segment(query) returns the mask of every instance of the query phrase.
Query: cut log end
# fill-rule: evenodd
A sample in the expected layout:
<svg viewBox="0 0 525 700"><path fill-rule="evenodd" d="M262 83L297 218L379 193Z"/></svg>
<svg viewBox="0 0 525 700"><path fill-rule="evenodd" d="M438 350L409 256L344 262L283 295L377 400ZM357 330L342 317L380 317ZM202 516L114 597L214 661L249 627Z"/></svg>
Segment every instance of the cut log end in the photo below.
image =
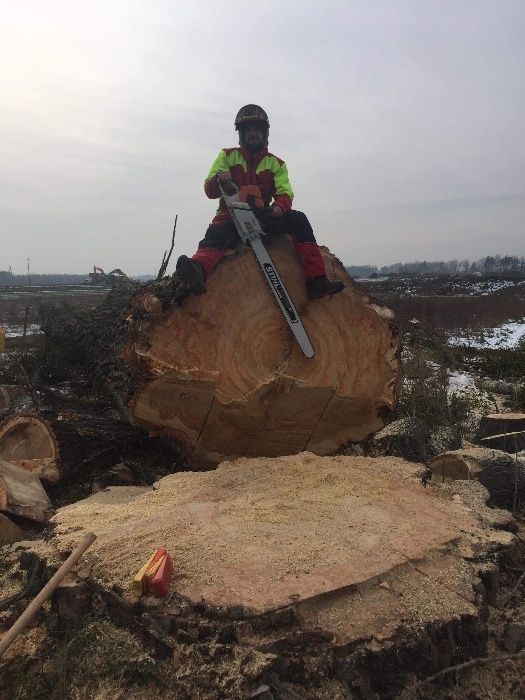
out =
<svg viewBox="0 0 525 700"><path fill-rule="evenodd" d="M452 452L450 453L445 453L436 457L429 462L430 468L434 477L439 480L468 480L474 478L476 471L476 462L463 455Z"/></svg>
<svg viewBox="0 0 525 700"><path fill-rule="evenodd" d="M307 301L303 273L290 241L284 236L272 241L268 247L306 328L315 350L315 358L307 359L296 344L249 248L228 256L209 279L207 295L191 298L162 316L152 310L150 295L136 298L134 304L146 313L134 338L122 354L136 382L130 406L135 420L155 433L177 438L185 445L194 463L214 463L237 456L276 456L308 450L324 456L347 442L360 441L383 426L397 399L400 376L397 333L392 324L393 312L379 305L365 290L354 283L338 260L323 248L323 253L330 276L343 281L347 288L335 297Z"/></svg>
<svg viewBox="0 0 525 700"><path fill-rule="evenodd" d="M60 477L58 465L59 450L54 434L48 423L37 416L22 414L7 418L0 425L0 458L33 473L41 479L50 483L56 483Z"/></svg>

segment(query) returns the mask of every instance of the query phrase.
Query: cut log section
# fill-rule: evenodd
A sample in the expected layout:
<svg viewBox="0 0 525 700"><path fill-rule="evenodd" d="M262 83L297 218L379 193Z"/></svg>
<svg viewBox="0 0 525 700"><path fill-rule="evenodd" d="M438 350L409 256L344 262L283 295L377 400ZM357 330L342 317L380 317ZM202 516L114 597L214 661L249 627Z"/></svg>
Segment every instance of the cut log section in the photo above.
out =
<svg viewBox="0 0 525 700"><path fill-rule="evenodd" d="M268 247L302 319L316 352L314 359L306 359L294 340L250 250L243 246L237 254L228 255L209 279L207 295L190 297L164 314L159 300L151 292L143 291L133 301L143 320L132 331L123 355L134 382L130 403L133 419L153 433L177 438L186 448L194 464L211 464L236 456L275 456L297 453L305 449L320 455L329 454L347 442L358 442L382 427L396 403L400 377L398 334L393 324L393 312L381 305L351 279L340 262L324 248L323 254L329 275L345 282L346 290L333 297L308 302L301 266L288 237L273 238Z"/></svg>
<svg viewBox="0 0 525 700"><path fill-rule="evenodd" d="M515 460L515 456L502 451L485 448L471 448L447 452L432 459L429 464L435 479L440 480L465 480L476 479L485 486L491 495L492 503L500 507L513 508L515 498L522 502L525 498L525 463L520 460Z"/></svg>
<svg viewBox="0 0 525 700"><path fill-rule="evenodd" d="M0 511L18 516L42 523L47 521L51 517L53 510L48 497L38 477L13 464L0 460Z"/></svg>
<svg viewBox="0 0 525 700"><path fill-rule="evenodd" d="M478 438L483 445L491 448L508 452L518 452L525 449L525 413L502 413L500 414L492 414L481 417L478 433Z"/></svg>
<svg viewBox="0 0 525 700"><path fill-rule="evenodd" d="M68 408L59 412L47 409L40 415L26 413L8 417L0 425L0 458L10 462L37 475L47 484L52 484L89 479L94 472L105 473L124 459L134 456L139 457L147 438L143 430L115 416L115 412L100 405L98 414L92 406L89 414L80 407L76 410ZM150 449L154 451L156 446L152 443Z"/></svg>
<svg viewBox="0 0 525 700"><path fill-rule="evenodd" d="M50 425L41 418L35 415L22 414L8 418L0 424L0 458L33 473L48 483L56 483L59 479L60 474L58 466L59 452L56 438Z"/></svg>

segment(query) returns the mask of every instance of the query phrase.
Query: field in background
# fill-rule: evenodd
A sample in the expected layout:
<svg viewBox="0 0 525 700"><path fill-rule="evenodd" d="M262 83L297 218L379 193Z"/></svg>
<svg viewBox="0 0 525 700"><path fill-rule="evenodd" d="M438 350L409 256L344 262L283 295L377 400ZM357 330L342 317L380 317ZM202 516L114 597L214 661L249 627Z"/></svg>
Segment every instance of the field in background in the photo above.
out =
<svg viewBox="0 0 525 700"><path fill-rule="evenodd" d="M24 324L29 335L38 331L40 326L39 307L43 302L51 302L73 306L84 309L92 308L102 302L108 292L109 288L86 285L44 285L46 286L0 287L0 325L6 329L8 337L23 335Z"/></svg>
<svg viewBox="0 0 525 700"><path fill-rule="evenodd" d="M448 276L388 278L373 280L357 280L362 284L374 295L394 310L401 325L405 325L415 317L429 329L438 334L450 335L466 332L473 335L485 329L490 329L510 321L525 323L525 280L513 278L446 275Z"/></svg>
<svg viewBox="0 0 525 700"><path fill-rule="evenodd" d="M403 387L399 415L417 417L425 421L431 429L441 428L456 432L456 440L471 436L480 414L512 410L525 411L525 280L514 277L467 275L406 276L358 280L373 295L395 311L397 322L403 334Z"/></svg>

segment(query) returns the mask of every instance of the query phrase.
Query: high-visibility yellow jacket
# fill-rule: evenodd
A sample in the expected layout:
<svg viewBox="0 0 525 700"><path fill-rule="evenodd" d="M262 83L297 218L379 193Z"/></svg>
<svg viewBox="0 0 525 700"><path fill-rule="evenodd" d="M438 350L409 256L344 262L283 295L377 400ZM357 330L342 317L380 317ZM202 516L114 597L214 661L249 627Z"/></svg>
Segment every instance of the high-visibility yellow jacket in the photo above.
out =
<svg viewBox="0 0 525 700"><path fill-rule="evenodd" d="M284 161L272 154L266 149L253 153L243 147L239 147L222 149L214 162L204 183L205 194L212 199L221 197L216 177L218 171L229 171L235 184L239 187L246 185L258 185L266 207L268 206L273 198L273 204L278 206L285 212L291 209L293 197L293 193L289 180L287 167ZM220 204L212 223L222 223L230 219L225 203L221 198Z"/></svg>

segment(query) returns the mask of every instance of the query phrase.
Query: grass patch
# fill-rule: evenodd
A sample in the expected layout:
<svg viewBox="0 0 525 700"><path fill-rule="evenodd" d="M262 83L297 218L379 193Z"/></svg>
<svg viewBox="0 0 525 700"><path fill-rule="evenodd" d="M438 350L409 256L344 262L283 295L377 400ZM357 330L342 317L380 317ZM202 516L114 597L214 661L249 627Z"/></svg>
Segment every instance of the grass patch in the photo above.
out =
<svg viewBox="0 0 525 700"><path fill-rule="evenodd" d="M489 396L463 390L449 392L447 378L439 372L437 375L405 381L396 417L412 417L417 418L423 422L432 430L441 427L451 428L463 435L468 434L474 430L477 417L482 413L487 413L494 409L494 405Z"/></svg>

